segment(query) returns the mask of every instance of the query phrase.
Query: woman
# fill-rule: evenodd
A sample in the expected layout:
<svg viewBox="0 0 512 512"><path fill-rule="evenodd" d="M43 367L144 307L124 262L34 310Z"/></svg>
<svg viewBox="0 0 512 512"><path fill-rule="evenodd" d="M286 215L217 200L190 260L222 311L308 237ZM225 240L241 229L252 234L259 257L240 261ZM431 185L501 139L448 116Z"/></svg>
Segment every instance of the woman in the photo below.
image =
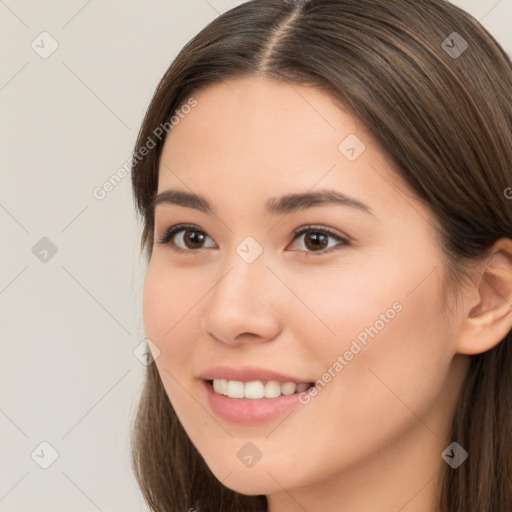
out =
<svg viewBox="0 0 512 512"><path fill-rule="evenodd" d="M442 0L280 0L254 0L220 15L183 48L160 82L145 117L135 148L132 172L134 195L144 223L142 242L149 260L144 291L144 325L154 359L148 371L133 431L133 467L145 498L153 511L269 511L492 512L510 510L512 503L512 454L509 441L512 427L512 200L512 72L510 60L497 43L470 15Z"/></svg>

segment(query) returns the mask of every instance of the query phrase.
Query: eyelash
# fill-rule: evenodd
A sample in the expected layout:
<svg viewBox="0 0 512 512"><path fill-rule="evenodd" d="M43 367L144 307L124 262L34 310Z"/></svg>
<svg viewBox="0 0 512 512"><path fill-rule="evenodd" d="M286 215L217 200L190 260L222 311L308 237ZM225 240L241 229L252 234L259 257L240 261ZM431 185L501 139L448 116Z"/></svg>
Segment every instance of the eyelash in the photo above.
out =
<svg viewBox="0 0 512 512"><path fill-rule="evenodd" d="M183 253L190 255L194 254L201 249L183 249L178 247L174 244L169 243L175 235L181 231L190 230L208 236L204 231L198 228L198 226L185 224L180 224L178 225L172 226L165 231L162 237L158 241L159 244L168 245L173 251ZM314 226L307 226L298 229L293 232L292 242L299 238L303 234L311 232L326 235L342 243L342 246L348 246L351 244L349 240L326 228L318 228ZM321 251L298 251L301 252L305 252L305 256L311 256L309 255L320 256L338 249L332 247Z"/></svg>

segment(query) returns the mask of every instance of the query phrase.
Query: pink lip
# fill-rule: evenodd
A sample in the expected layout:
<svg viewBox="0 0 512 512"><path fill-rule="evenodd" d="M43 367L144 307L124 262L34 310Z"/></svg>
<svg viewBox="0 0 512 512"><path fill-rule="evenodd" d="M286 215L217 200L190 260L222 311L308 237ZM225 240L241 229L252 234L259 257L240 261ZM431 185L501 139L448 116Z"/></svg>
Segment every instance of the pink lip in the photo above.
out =
<svg viewBox="0 0 512 512"><path fill-rule="evenodd" d="M282 374L277 372L252 366L246 366L242 368L235 368L224 366L217 366L202 373L199 377L203 380L221 379L247 382L257 380L265 381L272 380L283 382L305 383L309 383L313 382L296 377Z"/></svg>
<svg viewBox="0 0 512 512"><path fill-rule="evenodd" d="M222 419L229 422L245 425L256 425L276 419L292 409L299 404L299 394L295 393L291 395L282 395L276 398L248 399L246 398L238 399L219 394L215 392L212 385L206 381L201 382L210 407L217 416Z"/></svg>

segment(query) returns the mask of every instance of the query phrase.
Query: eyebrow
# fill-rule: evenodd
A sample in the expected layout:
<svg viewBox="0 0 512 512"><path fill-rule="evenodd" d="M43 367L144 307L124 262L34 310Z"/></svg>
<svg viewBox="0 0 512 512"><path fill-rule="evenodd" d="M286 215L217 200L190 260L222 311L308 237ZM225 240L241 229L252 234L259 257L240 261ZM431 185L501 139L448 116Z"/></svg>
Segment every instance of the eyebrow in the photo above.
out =
<svg viewBox="0 0 512 512"><path fill-rule="evenodd" d="M314 207L334 205L353 208L373 215L372 209L365 204L354 198L335 190L331 190L327 189L314 192L309 192L285 195L279 198L272 198L268 200L265 206L265 213L272 215L282 215ZM157 205L165 204L175 205L195 209L209 215L216 215L215 210L207 199L197 194L175 189L169 189L161 192L156 195L152 203L153 212Z"/></svg>

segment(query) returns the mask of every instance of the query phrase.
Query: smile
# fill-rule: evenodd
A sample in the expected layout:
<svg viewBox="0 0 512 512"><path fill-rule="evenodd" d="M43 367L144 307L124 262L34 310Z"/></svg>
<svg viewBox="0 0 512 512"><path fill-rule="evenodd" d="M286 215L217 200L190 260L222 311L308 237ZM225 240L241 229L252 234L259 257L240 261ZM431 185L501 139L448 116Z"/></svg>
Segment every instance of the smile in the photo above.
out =
<svg viewBox="0 0 512 512"><path fill-rule="evenodd" d="M223 379L215 379L213 380L203 380L202 384L208 405L213 413L219 418L227 422L248 426L257 425L277 419L288 413L301 403L299 399L300 393L310 388L314 384L271 381L230 381Z"/></svg>
<svg viewBox="0 0 512 512"><path fill-rule="evenodd" d="M227 396L231 398L264 399L262 398L272 399L277 398L282 395L286 396L305 391L314 385L311 383L280 382L275 380L261 381L263 380L256 380L245 382L233 380L218 379L208 381L213 387L214 391L218 394Z"/></svg>

